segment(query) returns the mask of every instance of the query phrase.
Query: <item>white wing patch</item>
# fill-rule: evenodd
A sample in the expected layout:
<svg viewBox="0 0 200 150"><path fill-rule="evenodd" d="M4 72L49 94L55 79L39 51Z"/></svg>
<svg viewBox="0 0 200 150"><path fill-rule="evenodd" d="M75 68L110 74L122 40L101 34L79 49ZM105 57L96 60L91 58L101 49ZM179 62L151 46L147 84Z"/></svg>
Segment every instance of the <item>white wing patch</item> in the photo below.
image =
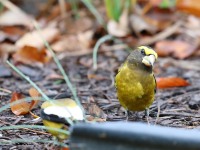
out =
<svg viewBox="0 0 200 150"><path fill-rule="evenodd" d="M75 120L82 120L84 119L82 109L81 111L80 107L76 106L77 107L68 107L54 106L50 106L44 109L44 113L48 115L55 115L60 117L61 118L71 118L71 117Z"/></svg>

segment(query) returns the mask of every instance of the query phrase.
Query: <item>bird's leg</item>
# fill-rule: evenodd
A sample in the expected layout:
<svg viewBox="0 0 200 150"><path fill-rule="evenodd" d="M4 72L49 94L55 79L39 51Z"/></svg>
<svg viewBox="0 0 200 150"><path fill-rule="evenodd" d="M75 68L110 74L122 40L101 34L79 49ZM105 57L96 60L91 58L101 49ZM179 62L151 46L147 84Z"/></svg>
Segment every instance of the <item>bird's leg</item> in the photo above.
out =
<svg viewBox="0 0 200 150"><path fill-rule="evenodd" d="M129 110L125 110L125 113L126 121L130 120L129 119L130 111Z"/></svg>
<svg viewBox="0 0 200 150"><path fill-rule="evenodd" d="M145 114L148 125L149 123L149 108L146 108L145 110Z"/></svg>

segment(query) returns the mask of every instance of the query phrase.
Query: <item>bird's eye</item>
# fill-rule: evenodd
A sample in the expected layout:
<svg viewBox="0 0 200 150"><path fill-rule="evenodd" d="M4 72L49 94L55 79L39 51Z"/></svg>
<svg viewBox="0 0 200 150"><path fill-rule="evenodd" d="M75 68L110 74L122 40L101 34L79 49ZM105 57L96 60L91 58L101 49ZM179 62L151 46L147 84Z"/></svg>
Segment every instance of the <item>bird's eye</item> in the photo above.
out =
<svg viewBox="0 0 200 150"><path fill-rule="evenodd" d="M143 55L145 55L145 50L143 48L141 51L142 56Z"/></svg>

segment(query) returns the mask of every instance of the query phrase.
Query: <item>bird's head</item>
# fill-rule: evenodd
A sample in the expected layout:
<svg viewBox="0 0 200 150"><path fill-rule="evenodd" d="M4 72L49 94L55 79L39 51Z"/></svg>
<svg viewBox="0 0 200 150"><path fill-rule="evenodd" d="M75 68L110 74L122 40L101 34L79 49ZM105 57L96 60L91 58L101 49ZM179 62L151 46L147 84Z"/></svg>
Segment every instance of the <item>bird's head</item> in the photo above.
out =
<svg viewBox="0 0 200 150"><path fill-rule="evenodd" d="M138 49L143 57L142 58L142 62L145 66L152 67L154 63L157 59L157 57L158 57L156 52L150 47L145 46L141 46L139 47L138 48Z"/></svg>
<svg viewBox="0 0 200 150"><path fill-rule="evenodd" d="M157 60L158 56L156 52L150 47L146 46L141 46L137 48L133 51L131 53L128 57L128 63L129 67L134 67L135 69L134 65L135 66L138 68L146 70L151 72L153 67L154 62Z"/></svg>

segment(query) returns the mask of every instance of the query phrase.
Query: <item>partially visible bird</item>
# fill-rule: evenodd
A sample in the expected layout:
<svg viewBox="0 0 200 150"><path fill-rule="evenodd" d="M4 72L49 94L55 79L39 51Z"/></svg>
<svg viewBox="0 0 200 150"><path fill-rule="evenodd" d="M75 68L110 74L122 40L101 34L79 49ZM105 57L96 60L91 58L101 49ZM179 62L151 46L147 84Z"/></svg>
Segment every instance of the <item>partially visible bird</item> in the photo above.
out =
<svg viewBox="0 0 200 150"><path fill-rule="evenodd" d="M41 108L42 108L40 117L42 118L43 123L46 127L50 127L60 129L68 130L69 124L70 126L69 120L73 122L74 121L83 121L84 119L84 117L82 109L78 106L74 100L67 98L65 99L56 100L50 101L46 101L42 104ZM53 130L49 129L48 132L49 132L56 137L57 137L58 140L63 140L69 137L67 136L69 135Z"/></svg>
<svg viewBox="0 0 200 150"><path fill-rule="evenodd" d="M153 65L157 58L158 57L156 52L151 48L147 46L140 46L131 52L124 64L121 67L115 79L115 84L117 91L117 95L121 105L127 110L130 111L139 111L148 110L151 104L153 103L156 90L156 81L153 72Z"/></svg>

